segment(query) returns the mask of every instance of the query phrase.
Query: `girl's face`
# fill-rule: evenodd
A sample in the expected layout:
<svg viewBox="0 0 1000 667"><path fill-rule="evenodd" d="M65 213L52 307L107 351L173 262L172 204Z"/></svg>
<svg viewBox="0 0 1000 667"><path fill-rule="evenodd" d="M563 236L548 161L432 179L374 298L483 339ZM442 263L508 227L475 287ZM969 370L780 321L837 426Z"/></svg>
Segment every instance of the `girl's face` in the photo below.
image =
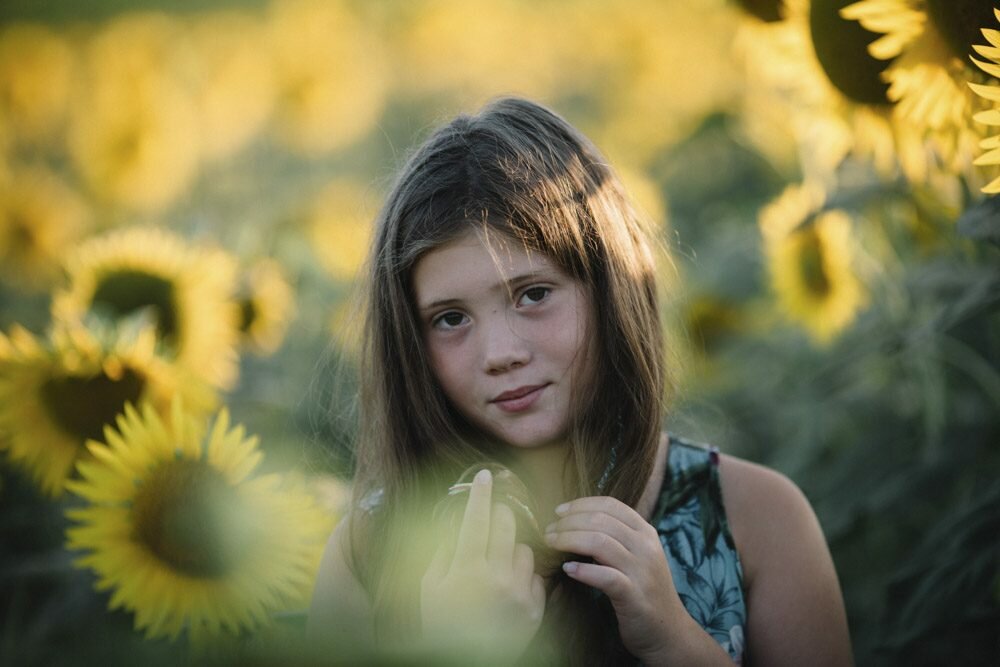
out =
<svg viewBox="0 0 1000 667"><path fill-rule="evenodd" d="M530 251L496 233L486 242L478 233L470 232L425 254L414 266L413 277L418 315L434 373L448 398L470 422L514 448L533 448L562 443L568 431L575 383L586 380L589 361L588 333L592 331L592 309L584 286L567 275L544 254Z"/></svg>

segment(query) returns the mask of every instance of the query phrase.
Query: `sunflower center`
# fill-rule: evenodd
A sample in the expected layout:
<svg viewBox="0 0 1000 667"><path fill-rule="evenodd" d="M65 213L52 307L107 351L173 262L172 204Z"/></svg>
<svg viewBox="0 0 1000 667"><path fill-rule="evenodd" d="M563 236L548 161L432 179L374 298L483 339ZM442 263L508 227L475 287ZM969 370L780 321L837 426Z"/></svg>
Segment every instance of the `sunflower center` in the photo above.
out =
<svg viewBox="0 0 1000 667"><path fill-rule="evenodd" d="M118 164L125 165L131 165L136 162L140 151L141 139L140 129L136 127L130 127L120 132L112 143L111 147L111 151L113 158Z"/></svg>
<svg viewBox="0 0 1000 667"><path fill-rule="evenodd" d="M126 402L137 403L142 393L145 383L144 375L126 366L119 378L113 378L102 372L90 377L69 377L48 379L40 388L41 400L58 426L82 441L88 439L103 441L103 426L112 422L123 409Z"/></svg>
<svg viewBox="0 0 1000 667"><path fill-rule="evenodd" d="M700 299L692 305L689 315L689 329L692 333L693 339L700 344L702 352L711 353L725 337L733 332L737 326L737 315L733 307L718 299L709 297Z"/></svg>
<svg viewBox="0 0 1000 667"><path fill-rule="evenodd" d="M830 291L830 283L825 270L822 245L815 230L811 229L801 232L803 236L799 256L799 270L803 282L811 293L820 296L824 296Z"/></svg>
<svg viewBox="0 0 1000 667"><path fill-rule="evenodd" d="M831 83L843 94L854 102L871 105L887 105L888 84L881 79L880 75L888 63L876 59L868 53L867 47L878 35L864 28L857 22L844 19L839 15L839 10L855 0L812 0L810 10L810 27L812 39L817 58Z"/></svg>
<svg viewBox="0 0 1000 667"><path fill-rule="evenodd" d="M107 274L100 280L92 298L93 306L109 310L117 318L124 317L142 308L150 308L154 311L160 336L170 344L176 344L177 320L173 286L171 282L159 276L136 270L122 270Z"/></svg>
<svg viewBox="0 0 1000 667"><path fill-rule="evenodd" d="M775 22L781 20L780 9L782 5L782 0L737 0L740 5L749 13L765 22Z"/></svg>
<svg viewBox="0 0 1000 667"><path fill-rule="evenodd" d="M160 465L144 483L137 494L133 504L134 538L148 548L156 557L176 570L193 577L214 578L223 576L237 566L249 547L259 539L259 529L247 514L234 487L225 480L221 473L201 460L175 460Z"/></svg>
<svg viewBox="0 0 1000 667"><path fill-rule="evenodd" d="M9 253L14 256L28 252L35 248L37 244L37 238L31 222L28 216L18 212L13 212L8 217L9 230L7 235L8 237L8 243L13 250Z"/></svg>
<svg viewBox="0 0 1000 667"><path fill-rule="evenodd" d="M983 0L927 0L928 12L934 24L946 39L955 56L966 62L969 55L975 55L971 45L983 43L982 29L989 27L995 22L993 11L994 3Z"/></svg>
<svg viewBox="0 0 1000 667"><path fill-rule="evenodd" d="M248 331L256 320L258 315L257 310L252 299L248 297L243 299L239 302L241 313L240 325L239 330L244 333Z"/></svg>

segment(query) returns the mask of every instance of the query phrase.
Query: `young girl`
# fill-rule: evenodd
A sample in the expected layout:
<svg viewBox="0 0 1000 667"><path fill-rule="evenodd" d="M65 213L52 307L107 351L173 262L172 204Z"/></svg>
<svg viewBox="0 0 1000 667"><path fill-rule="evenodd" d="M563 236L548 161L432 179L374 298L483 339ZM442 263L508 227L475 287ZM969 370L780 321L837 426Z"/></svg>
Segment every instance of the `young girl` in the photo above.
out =
<svg viewBox="0 0 1000 667"><path fill-rule="evenodd" d="M794 484L776 472L663 434L664 403L669 392L650 240L609 164L590 142L556 113L523 99L501 99L474 116L461 115L427 139L404 166L379 216L368 278L354 509L331 538L319 572L309 623L310 634L338 655L442 656L461 662L519 663L724 665L746 660L763 665L850 665L847 623L834 567L811 506ZM459 506L451 522L441 520L441 505Z"/></svg>

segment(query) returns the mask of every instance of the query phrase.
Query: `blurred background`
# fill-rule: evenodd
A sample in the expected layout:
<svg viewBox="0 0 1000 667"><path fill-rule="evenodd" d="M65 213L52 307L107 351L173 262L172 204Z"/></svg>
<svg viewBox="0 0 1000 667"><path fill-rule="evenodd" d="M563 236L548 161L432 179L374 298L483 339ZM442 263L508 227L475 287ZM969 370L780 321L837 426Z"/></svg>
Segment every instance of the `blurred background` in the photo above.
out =
<svg viewBox="0 0 1000 667"><path fill-rule="evenodd" d="M1000 650L1000 183L1000 5L984 0L489 0L247 0L3 0L0 20L0 664L175 663L196 656L274 656L274 642L299 634L320 551L349 493L358 314L355 287L377 209L403 159L437 124L503 93L527 96L555 108L599 144L659 231L664 315L676 381L668 430L782 470L800 485L816 509L842 580L858 664L990 664Z"/></svg>

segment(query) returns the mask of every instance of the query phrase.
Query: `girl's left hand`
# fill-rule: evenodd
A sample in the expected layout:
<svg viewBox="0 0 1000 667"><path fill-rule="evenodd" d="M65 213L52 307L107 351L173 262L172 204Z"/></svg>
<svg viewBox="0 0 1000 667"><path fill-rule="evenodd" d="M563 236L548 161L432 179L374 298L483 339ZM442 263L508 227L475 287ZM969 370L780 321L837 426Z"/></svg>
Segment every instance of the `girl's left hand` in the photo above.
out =
<svg viewBox="0 0 1000 667"><path fill-rule="evenodd" d="M656 529L632 508L612 497L585 497L563 504L555 510L560 519L546 527L546 542L555 549L592 558L594 563L567 562L562 567L569 577L605 592L614 608L623 642L630 653L647 664L661 664L667 656L678 657L691 638L692 627L705 634L686 611L675 588L665 554Z"/></svg>

